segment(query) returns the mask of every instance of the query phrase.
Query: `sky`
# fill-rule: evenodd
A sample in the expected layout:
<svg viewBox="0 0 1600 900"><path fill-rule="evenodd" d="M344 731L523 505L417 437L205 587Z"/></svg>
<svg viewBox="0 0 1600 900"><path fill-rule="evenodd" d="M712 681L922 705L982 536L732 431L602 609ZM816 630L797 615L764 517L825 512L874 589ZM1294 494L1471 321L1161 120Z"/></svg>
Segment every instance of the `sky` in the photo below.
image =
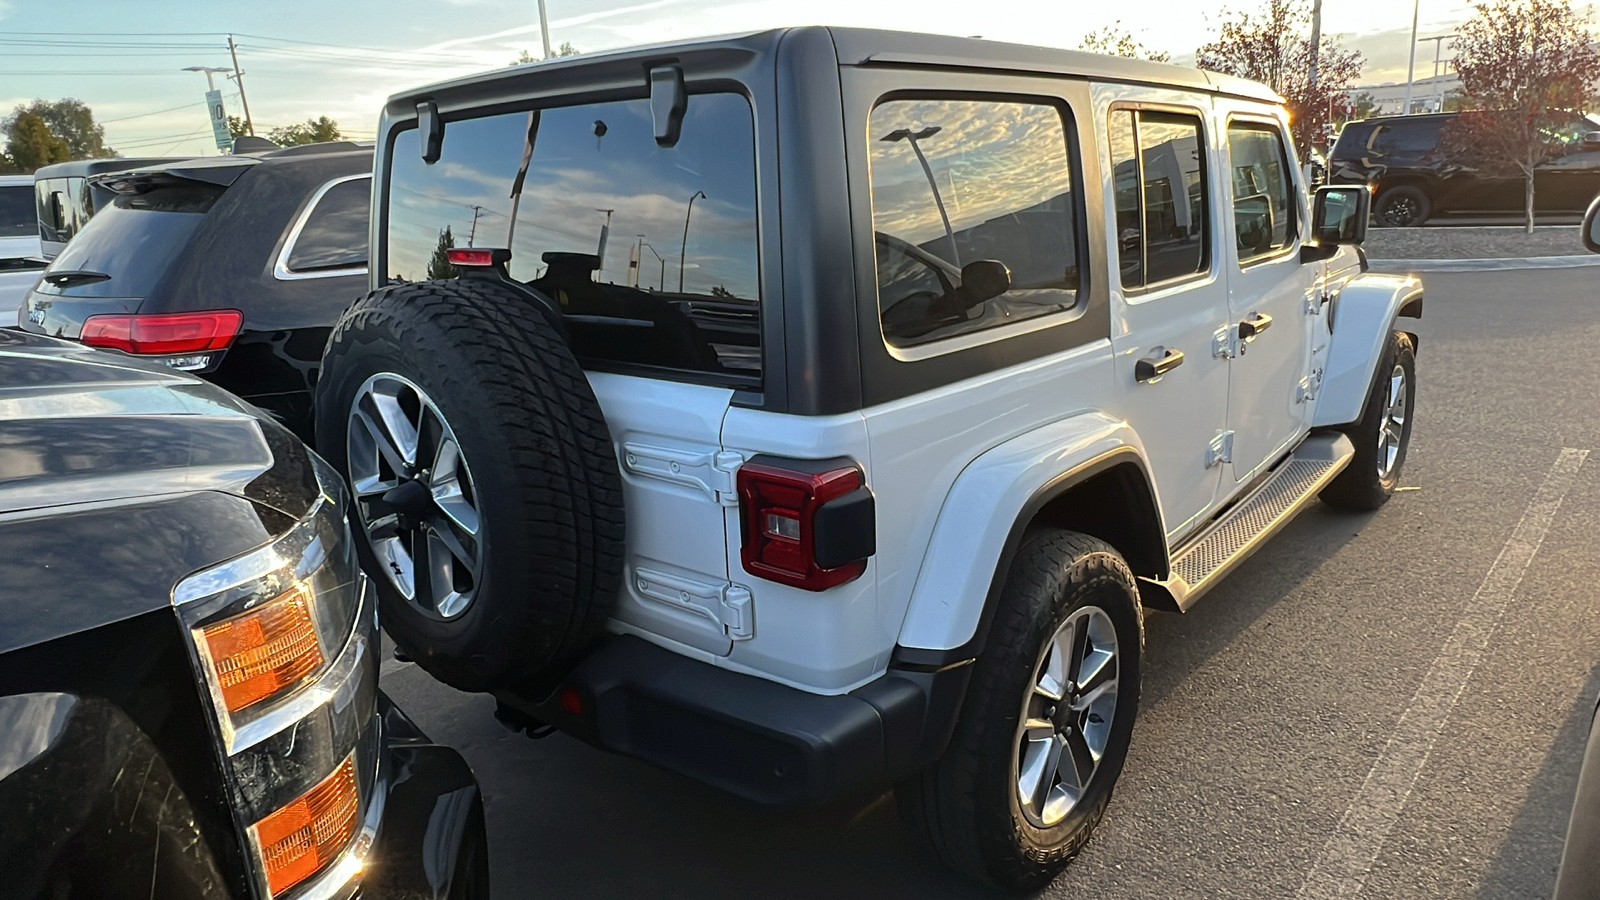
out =
<svg viewBox="0 0 1600 900"><path fill-rule="evenodd" d="M126 155L215 154L204 104L205 76L185 66L230 66L226 34L234 33L244 85L258 133L325 114L337 120L348 137L371 139L383 98L409 87L506 65L522 50L541 52L536 0L145 0L0 0L0 111L37 97L82 99L105 125L109 144ZM1229 10L1254 8L1255 2L1196 3L1191 0L1126 0L1113 4L1068 0L869 0L546 0L553 44L568 42L585 52L684 38L802 24L852 25L949 34L1072 48L1088 33L1116 24L1152 49L1167 50L1180 62L1192 60L1195 48L1213 37ZM1405 80L1411 9L1409 4L1324 0L1324 30L1367 56L1364 85ZM1472 13L1468 0L1419 0L1420 37L1448 33ZM1432 42L1419 47L1417 77L1433 74ZM229 81L222 91L230 115L241 115L238 89Z"/></svg>

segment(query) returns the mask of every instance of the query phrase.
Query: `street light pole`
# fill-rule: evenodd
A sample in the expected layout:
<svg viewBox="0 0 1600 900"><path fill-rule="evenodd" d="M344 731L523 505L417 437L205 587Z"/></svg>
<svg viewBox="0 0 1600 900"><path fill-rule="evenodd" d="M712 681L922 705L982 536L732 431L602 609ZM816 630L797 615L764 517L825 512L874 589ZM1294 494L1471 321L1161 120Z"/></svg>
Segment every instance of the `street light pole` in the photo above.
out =
<svg viewBox="0 0 1600 900"><path fill-rule="evenodd" d="M543 58L548 59L553 56L551 44L545 0L537 1L543 49Z"/></svg>
<svg viewBox="0 0 1600 900"><path fill-rule="evenodd" d="M1413 20L1411 32L1411 39L1408 68L1408 75L1405 94L1405 105L1401 115L1411 116L1412 106L1416 49L1418 42L1418 21L1420 9L1420 0L1414 0Z"/></svg>
<svg viewBox="0 0 1600 900"><path fill-rule="evenodd" d="M1313 89L1317 86L1319 72L1322 7L1322 0L1314 0L1312 16L1311 48L1308 77L1309 86Z"/></svg>
<svg viewBox="0 0 1600 900"><path fill-rule="evenodd" d="M680 275L678 292L682 294L684 285L684 274L687 237L693 204L696 198L708 198L703 190L699 190L689 199L685 219L685 223L680 251Z"/></svg>
<svg viewBox="0 0 1600 900"><path fill-rule="evenodd" d="M252 118L249 109L242 78L243 73L239 68L235 43L231 34L228 37L228 44L233 64L233 74L229 77L233 79L239 87L241 102L244 112L247 131L250 136L255 136Z"/></svg>
<svg viewBox="0 0 1600 900"><path fill-rule="evenodd" d="M641 247L644 249L649 249L652 254L656 256L660 265L660 285L658 290L664 291L664 280L665 260L655 249L652 245L645 241L641 241Z"/></svg>
<svg viewBox="0 0 1600 900"><path fill-rule="evenodd" d="M908 141L924 172L934 196L935 202L951 247L951 260L959 269L960 265L959 252L951 224L930 164L920 147L919 141L929 138L942 130L941 126L928 126L914 133L907 129L897 129L879 140L886 142Z"/></svg>

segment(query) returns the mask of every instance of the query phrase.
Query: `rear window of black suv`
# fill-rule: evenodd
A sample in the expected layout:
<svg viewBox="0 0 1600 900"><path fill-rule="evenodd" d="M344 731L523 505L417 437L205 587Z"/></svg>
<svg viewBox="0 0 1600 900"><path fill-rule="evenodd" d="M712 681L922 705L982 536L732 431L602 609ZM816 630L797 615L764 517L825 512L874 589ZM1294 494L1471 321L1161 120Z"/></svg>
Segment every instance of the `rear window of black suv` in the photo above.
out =
<svg viewBox="0 0 1600 900"><path fill-rule="evenodd" d="M415 128L396 135L390 159L386 233L386 275L390 284L453 276L444 251L452 247L511 248L510 276L554 299L563 312L574 352L585 364L600 368L640 368L740 384L756 383L760 375L758 239L753 119L748 100L733 93L691 95L678 143L670 148L657 145L648 100L638 99L510 113L448 122L438 162L423 162Z"/></svg>

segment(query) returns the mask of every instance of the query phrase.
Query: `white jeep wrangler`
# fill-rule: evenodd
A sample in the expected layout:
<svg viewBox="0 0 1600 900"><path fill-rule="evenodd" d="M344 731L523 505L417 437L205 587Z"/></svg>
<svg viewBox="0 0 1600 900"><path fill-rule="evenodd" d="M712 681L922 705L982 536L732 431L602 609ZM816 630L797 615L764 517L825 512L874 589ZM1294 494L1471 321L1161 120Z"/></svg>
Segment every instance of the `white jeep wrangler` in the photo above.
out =
<svg viewBox="0 0 1600 900"><path fill-rule="evenodd" d="M895 786L907 821L954 867L1017 890L1046 882L1082 847L1106 807L1126 755L1139 700L1143 607L1182 612L1312 500L1372 510L1396 488L1411 428L1419 282L1363 272L1368 193L1360 186L1307 191L1278 98L1257 84L1185 68L975 40L856 30L805 28L540 62L411 91L388 101L379 133L371 236L373 293L347 311L329 341L316 396L318 444L351 480L388 631L407 655L448 684L496 695L502 721L537 733L551 726L766 803L804 803Z"/></svg>

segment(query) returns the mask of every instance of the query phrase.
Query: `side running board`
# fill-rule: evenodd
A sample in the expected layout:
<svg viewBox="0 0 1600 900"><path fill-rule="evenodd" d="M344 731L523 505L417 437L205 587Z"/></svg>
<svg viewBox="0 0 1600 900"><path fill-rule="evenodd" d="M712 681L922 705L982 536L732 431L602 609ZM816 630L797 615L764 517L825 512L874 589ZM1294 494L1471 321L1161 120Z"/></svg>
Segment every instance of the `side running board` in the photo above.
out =
<svg viewBox="0 0 1600 900"><path fill-rule="evenodd" d="M1195 538L1174 551L1169 579L1162 581L1140 577L1141 592L1146 606L1183 612L1313 502L1321 490L1348 465L1355 450L1347 435L1327 433L1310 436L1259 485Z"/></svg>

